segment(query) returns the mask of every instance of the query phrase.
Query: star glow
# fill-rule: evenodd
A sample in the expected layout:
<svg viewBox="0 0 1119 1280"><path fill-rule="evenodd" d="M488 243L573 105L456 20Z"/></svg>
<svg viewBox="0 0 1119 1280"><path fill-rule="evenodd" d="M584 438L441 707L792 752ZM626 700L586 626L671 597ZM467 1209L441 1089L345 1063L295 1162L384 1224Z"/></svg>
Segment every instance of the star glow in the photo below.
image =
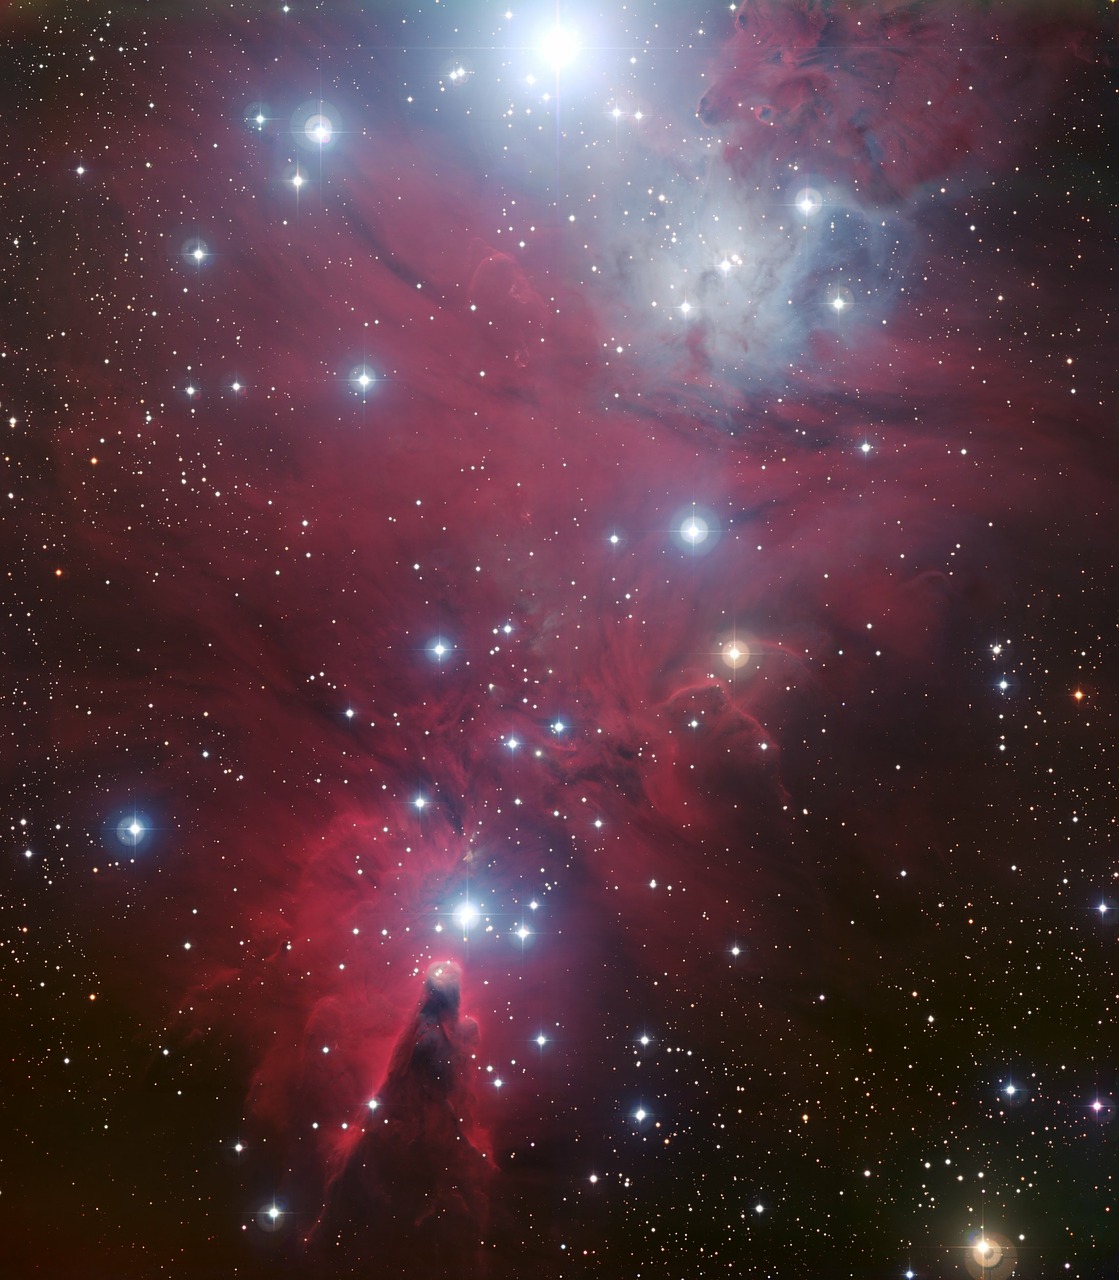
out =
<svg viewBox="0 0 1119 1280"><path fill-rule="evenodd" d="M133 849L139 848L145 841L149 833L149 827L146 819L134 813L118 820L115 829L116 837L121 844Z"/></svg>
<svg viewBox="0 0 1119 1280"><path fill-rule="evenodd" d="M724 641L720 648L720 655L724 663L733 670L741 669L749 663L752 655L749 645L742 639L738 637L733 637Z"/></svg>
<svg viewBox="0 0 1119 1280"><path fill-rule="evenodd" d="M537 47L553 70L558 71L571 64L580 51L579 39L571 29L557 25L546 32L541 38Z"/></svg>
<svg viewBox="0 0 1119 1280"><path fill-rule="evenodd" d="M261 1209L257 1216L257 1220L261 1228L265 1231L271 1233L278 1231L282 1225L285 1212L275 1201Z"/></svg>
<svg viewBox="0 0 1119 1280"><path fill-rule="evenodd" d="M181 253L182 257L190 268L199 268L210 256L209 246L200 238L195 236L188 239L182 244Z"/></svg>
<svg viewBox="0 0 1119 1280"><path fill-rule="evenodd" d="M454 910L453 917L464 933L468 931L481 920L480 911L470 901L465 901Z"/></svg>
<svg viewBox="0 0 1119 1280"><path fill-rule="evenodd" d="M798 191L795 201L795 206L806 219L819 212L823 205L823 199L819 192L813 188L807 187Z"/></svg>
<svg viewBox="0 0 1119 1280"><path fill-rule="evenodd" d="M364 364L354 369L350 375L350 382L356 392L364 397L376 383L376 374Z"/></svg>
<svg viewBox="0 0 1119 1280"><path fill-rule="evenodd" d="M675 517L671 526L673 539L679 547L691 554L706 554L718 541L718 524L713 514L693 504Z"/></svg>
<svg viewBox="0 0 1119 1280"><path fill-rule="evenodd" d="M291 114L291 130L293 141L306 153L321 154L333 141L338 133L339 113L329 104L321 100L314 100L301 103Z"/></svg>
<svg viewBox="0 0 1119 1280"><path fill-rule="evenodd" d="M453 647L449 641L441 637L437 637L426 645L427 654L437 663L442 664L450 657L453 651Z"/></svg>

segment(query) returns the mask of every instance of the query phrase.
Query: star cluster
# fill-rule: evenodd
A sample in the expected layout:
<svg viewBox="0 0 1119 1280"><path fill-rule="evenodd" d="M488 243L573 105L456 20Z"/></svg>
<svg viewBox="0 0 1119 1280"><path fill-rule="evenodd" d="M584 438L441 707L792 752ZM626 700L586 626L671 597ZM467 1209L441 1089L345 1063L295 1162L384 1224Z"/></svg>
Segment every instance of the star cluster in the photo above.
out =
<svg viewBox="0 0 1119 1280"><path fill-rule="evenodd" d="M0 412L5 438L7 886L0 902L10 1160L0 1168L12 1273L58 1277L411 1275L424 1277L1105 1276L1114 1268L1115 1010L1115 501L1110 16L1086 5L715 3L237 3L26 6L4 17L6 300L0 322Z"/></svg>

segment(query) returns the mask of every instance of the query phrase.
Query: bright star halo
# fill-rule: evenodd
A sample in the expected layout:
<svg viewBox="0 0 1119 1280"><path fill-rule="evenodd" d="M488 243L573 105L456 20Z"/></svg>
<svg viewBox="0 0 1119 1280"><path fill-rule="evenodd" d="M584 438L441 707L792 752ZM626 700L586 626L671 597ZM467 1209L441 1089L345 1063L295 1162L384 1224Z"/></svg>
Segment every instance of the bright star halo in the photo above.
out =
<svg viewBox="0 0 1119 1280"><path fill-rule="evenodd" d="M139 849L147 840L151 831L150 822L141 814L133 811L117 819L114 829L115 836L121 845L131 849Z"/></svg>
<svg viewBox="0 0 1119 1280"><path fill-rule="evenodd" d="M577 36L571 29L556 25L544 34L539 41L538 49L553 69L558 71L571 64L579 52L580 44Z"/></svg>
<svg viewBox="0 0 1119 1280"><path fill-rule="evenodd" d="M438 664L443 664L451 657L454 647L450 641L442 636L437 636L426 644L426 652L430 659Z"/></svg>
<svg viewBox="0 0 1119 1280"><path fill-rule="evenodd" d="M481 914L476 906L467 899L454 910L454 918L464 934L481 920Z"/></svg>
<svg viewBox="0 0 1119 1280"><path fill-rule="evenodd" d="M260 133L271 118L271 112L266 104L258 101L250 104L246 107L243 118L245 126L251 130Z"/></svg>
<svg viewBox="0 0 1119 1280"><path fill-rule="evenodd" d="M363 364L358 366L352 370L349 376L349 382L354 392L363 398L375 388L377 381L377 375L372 369Z"/></svg>
<svg viewBox="0 0 1119 1280"><path fill-rule="evenodd" d="M719 526L714 514L694 504L677 513L672 520L670 527L672 539L680 548L693 555L704 554L712 548L719 539Z"/></svg>
<svg viewBox="0 0 1119 1280"><path fill-rule="evenodd" d="M1011 1241L1000 1233L985 1230L977 1233L970 1241L964 1255L965 1266L973 1280L1009 1280L1017 1265L1017 1251Z"/></svg>
<svg viewBox="0 0 1119 1280"><path fill-rule="evenodd" d="M201 267L211 256L211 251L208 245L198 236L190 236L183 241L180 251L181 257L186 265L192 268Z"/></svg>
<svg viewBox="0 0 1119 1280"><path fill-rule="evenodd" d="M724 664L732 670L738 670L750 663L753 654L749 644L742 636L732 635L720 641L718 652Z"/></svg>
<svg viewBox="0 0 1119 1280"><path fill-rule="evenodd" d="M807 219L820 211L823 205L823 199L819 191L810 187L804 187L797 190L794 200L795 208Z"/></svg>
<svg viewBox="0 0 1119 1280"><path fill-rule="evenodd" d="M257 1222L263 1230L270 1233L276 1232L281 1228L285 1214L281 1206L273 1201L261 1209L257 1215Z"/></svg>
<svg viewBox="0 0 1119 1280"><path fill-rule="evenodd" d="M854 305L854 298L851 290L844 286L840 285L829 290L827 296L827 307L836 316L845 316L850 313Z"/></svg>
<svg viewBox="0 0 1119 1280"><path fill-rule="evenodd" d="M330 146L337 136L339 128L339 113L330 105L320 100L302 103L293 113L291 119L292 134L295 141L304 151L318 152Z"/></svg>

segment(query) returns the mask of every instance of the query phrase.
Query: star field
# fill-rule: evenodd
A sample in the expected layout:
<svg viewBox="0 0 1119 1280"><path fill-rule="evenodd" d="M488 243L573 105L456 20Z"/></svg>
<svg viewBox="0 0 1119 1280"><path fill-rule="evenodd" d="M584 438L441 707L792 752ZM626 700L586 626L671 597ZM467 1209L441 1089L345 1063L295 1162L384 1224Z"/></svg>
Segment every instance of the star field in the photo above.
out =
<svg viewBox="0 0 1119 1280"><path fill-rule="evenodd" d="M460 1277L1108 1277L1119 1263L1115 1205L1117 934L1115 695L1114 32L1108 5L590 2L237 3L24 4L5 14L0 429L4 429L6 883L0 901L8 1137L0 1162L6 1265L20 1277Z"/></svg>

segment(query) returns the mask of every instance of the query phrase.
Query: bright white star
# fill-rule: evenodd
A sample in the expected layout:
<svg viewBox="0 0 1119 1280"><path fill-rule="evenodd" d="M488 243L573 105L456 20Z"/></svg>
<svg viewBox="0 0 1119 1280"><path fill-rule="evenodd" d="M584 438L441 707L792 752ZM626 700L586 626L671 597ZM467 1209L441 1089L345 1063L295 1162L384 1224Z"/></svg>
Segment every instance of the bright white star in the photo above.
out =
<svg viewBox="0 0 1119 1280"><path fill-rule="evenodd" d="M540 42L539 49L553 68L558 71L571 62L579 51L578 41L574 33L557 26L545 35Z"/></svg>
<svg viewBox="0 0 1119 1280"><path fill-rule="evenodd" d="M455 910L454 917L464 932L480 920L480 914L475 906L469 902L464 902Z"/></svg>
<svg viewBox="0 0 1119 1280"><path fill-rule="evenodd" d="M694 515L687 518L680 529L680 535L690 546L697 546L707 539L710 530L707 522L699 516Z"/></svg>

